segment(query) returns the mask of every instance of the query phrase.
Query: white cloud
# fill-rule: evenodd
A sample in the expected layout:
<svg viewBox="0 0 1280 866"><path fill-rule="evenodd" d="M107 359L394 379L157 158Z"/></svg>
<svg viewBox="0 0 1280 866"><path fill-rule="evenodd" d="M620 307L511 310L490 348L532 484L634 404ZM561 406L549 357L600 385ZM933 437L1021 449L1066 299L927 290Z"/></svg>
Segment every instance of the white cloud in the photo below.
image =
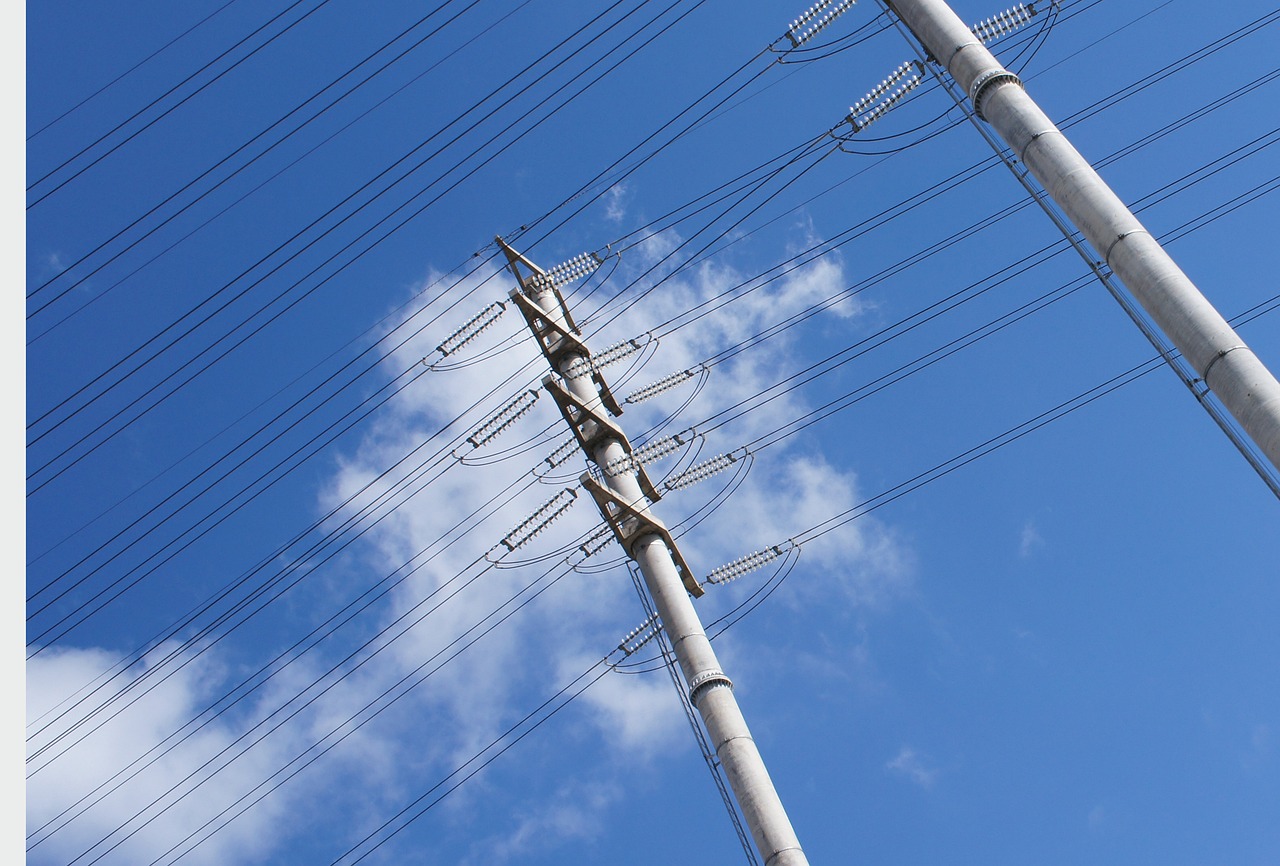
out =
<svg viewBox="0 0 1280 866"><path fill-rule="evenodd" d="M1095 833L1100 832L1106 827L1107 819L1107 810L1103 804L1096 804L1089 812L1086 820L1089 831Z"/></svg>
<svg viewBox="0 0 1280 866"><path fill-rule="evenodd" d="M904 745L895 757L886 764L886 769L904 777L926 790L932 788L939 775L939 771L929 766L925 758L912 747Z"/></svg>
<svg viewBox="0 0 1280 866"><path fill-rule="evenodd" d="M29 730L51 725L29 743L31 753L49 745L51 750L28 766L27 799L28 833L46 825L51 829L67 825L30 851L27 863L64 863L105 838L119 845L103 863L144 863L161 856L259 781L265 768L277 763L283 744L268 742L254 750L247 758L201 785L198 794L178 801L169 790L186 791L189 776L208 776L199 767L231 743L239 732L236 723L220 719L191 734L181 744L87 809L81 807L99 798L94 789L111 790L113 777L123 766L151 750L203 706L220 674L206 659L183 668L110 721L74 729L86 716L85 709L70 709L66 699L110 668L116 657L103 650L49 649L32 659L27 669ZM268 830L286 813L288 801L282 797L253 811L191 853L191 863L217 863L240 858L247 847L262 854L277 837ZM157 799L169 808L163 820L141 823L158 809L149 809L141 820L134 817L140 807ZM97 728L81 740L84 731Z"/></svg>
<svg viewBox="0 0 1280 866"><path fill-rule="evenodd" d="M341 684L122 847L122 862L148 861L315 743L350 736L296 782L235 821L192 856L215 862L286 840L264 830L300 796L324 790L350 802L346 822L367 829L424 787L473 755L617 643L644 615L623 568L601 573L575 570L577 540L600 525L601 517L586 493L529 544L509 553L499 542L505 534L561 489L575 489L582 456L553 471L539 461L568 435L557 411L545 395L495 443L474 450L461 439L520 391L536 386L547 365L524 335L525 325L510 303L504 316L474 343L418 378L377 415L358 445L337 462L319 505L324 512L350 499L330 527L378 501L380 522L322 576L325 586L347 598L351 587L398 581L374 613L352 628L366 638L385 625L390 631L343 665ZM788 440L759 454L729 501L680 538L685 557L701 571L807 528L858 502L857 478L821 453ZM34 779L29 789L33 827L41 824L198 711L225 678L210 653ZM250 706L217 721L45 845L51 860L74 856L302 690L318 697L323 663L306 657L280 673ZM661 344L647 367L631 371L635 385L696 365L703 359L834 292L843 281L839 262L813 264L752 293ZM608 675L579 701L608 765L626 773L689 735L665 672L642 676ZM824 592L840 591L853 609L884 607L910 585L910 558L887 526L866 517L804 547L802 563ZM668 279L641 304L587 336L594 348L634 336L744 282L731 265L709 262ZM796 351L785 334L759 352L745 352L712 370L712 381L673 423L672 431L754 396L774 383ZM453 307L398 348L385 365L389 378L421 369L440 341L484 306L505 296L505 282L480 271L449 293ZM39 713L111 662L105 651L48 652L29 668L31 711ZM595 807L574 809L552 802L527 812L520 827L490 848L493 859L512 858L536 836L545 845L580 834L593 809L611 802L603 793ZM707 439L702 457L729 450L806 410L801 394L785 394ZM673 527L713 503L727 476L663 498L657 512ZM620 422L637 443L687 397L688 390L629 408ZM680 242L668 231L633 249L606 290L626 285ZM394 708L354 734L347 718L362 706L361 720L398 697ZM627 367L607 371L617 393L625 392ZM484 794L467 788L454 801ZM620 558L614 545L598 559ZM352 637L333 641L353 650ZM656 480L671 466L653 467ZM426 324L430 310L410 326Z"/></svg>
<svg viewBox="0 0 1280 866"><path fill-rule="evenodd" d="M609 222L620 223L626 215L626 200L628 196L628 187L624 184L616 184L609 189L604 198L605 210L605 217Z"/></svg>
<svg viewBox="0 0 1280 866"><path fill-rule="evenodd" d="M1043 546L1044 542L1042 537L1034 520L1029 518L1024 524L1020 534L1019 549L1019 556L1025 559L1029 557L1039 548Z"/></svg>
<svg viewBox="0 0 1280 866"><path fill-rule="evenodd" d="M438 652L531 581L538 568L487 569L483 558L503 535L560 488L552 483L514 490L442 551L431 547L444 529L477 510L532 468L567 432L550 399L545 399L466 466L446 457L432 483L399 508L374 534L380 568L395 569L419 551L429 551L395 593L393 612L401 613L433 592L451 593L459 580L482 574L396 643L390 655L405 669ZM570 573L548 592L546 604L532 604L425 684L419 700L448 733L439 759L458 760L492 738L529 701L610 650L643 616L623 570L601 576ZM859 499L855 475L788 441L761 455L731 500L679 541L686 556L701 572L750 551L743 546L776 543L853 505ZM442 421L464 414L463 433L544 372L546 364L528 344L456 372L432 372L403 397L340 468L329 498L339 502L409 448L429 438ZM750 293L660 344L652 360L628 382L625 364L605 371L616 393L686 368L839 290L844 280L838 260L823 260ZM670 682L660 673L645 677L608 676L582 698L614 760L636 762L686 733ZM910 558L886 526L865 517L804 548L803 564L817 566L854 607L883 607L909 586ZM720 261L710 261L667 279L624 316L598 317L603 326L585 325L589 345L597 349L634 337L742 283L744 276ZM712 382L670 427L672 431L758 394L776 380L793 350L787 334L771 342L767 351L745 352L712 370ZM601 522L593 502L584 494L567 514L504 562L545 556L544 569L573 556L573 541ZM707 442L703 457L731 449L805 410L801 397L789 393L734 423L724 436ZM400 352L392 373L433 352L435 341L506 290L494 282ZM604 290L618 289L653 268L652 282L670 266L653 267L681 241L666 231L631 249ZM648 403L628 407L620 422L635 444L689 394L677 391ZM674 527L714 498L722 479L664 497L657 512ZM518 339L525 325L513 311L458 358L481 357ZM527 440L539 443L503 461L485 464L486 455ZM503 386L502 379L531 357L529 372ZM584 464L578 457L563 477L570 483ZM492 388L483 410L464 411ZM655 481L671 468L669 464L651 468Z"/></svg>
<svg viewBox="0 0 1280 866"><path fill-rule="evenodd" d="M604 826L599 817L603 811L623 798L624 792L621 787L591 783L567 787L549 801L523 810L513 817L514 827L504 834L479 841L463 864L485 864L489 866L512 862L520 862L574 840L597 838Z"/></svg>

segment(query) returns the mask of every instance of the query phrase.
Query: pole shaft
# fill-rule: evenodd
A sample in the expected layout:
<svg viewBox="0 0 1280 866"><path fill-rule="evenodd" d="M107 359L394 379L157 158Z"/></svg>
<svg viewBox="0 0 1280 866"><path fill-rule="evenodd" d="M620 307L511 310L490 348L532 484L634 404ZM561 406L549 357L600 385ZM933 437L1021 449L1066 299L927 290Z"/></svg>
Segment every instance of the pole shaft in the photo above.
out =
<svg viewBox="0 0 1280 866"><path fill-rule="evenodd" d="M808 862L736 700L730 679L724 674L664 539L659 534L646 534L635 540L631 552L639 567L690 692L691 701L699 713L765 866L808 866ZM567 353L557 365L569 391L585 405L600 408L600 397L589 377L567 375L581 356ZM647 513L649 509L634 471L605 475L606 483L616 495ZM626 456L626 450L616 438L605 437L590 457L601 468ZM556 293L546 290L530 296L547 317L563 327L565 322Z"/></svg>
<svg viewBox="0 0 1280 866"><path fill-rule="evenodd" d="M970 97L978 114L996 131L1124 284L1276 469L1280 471L1280 383L1033 100L1015 76L1004 69L943 0L888 0L890 7Z"/></svg>

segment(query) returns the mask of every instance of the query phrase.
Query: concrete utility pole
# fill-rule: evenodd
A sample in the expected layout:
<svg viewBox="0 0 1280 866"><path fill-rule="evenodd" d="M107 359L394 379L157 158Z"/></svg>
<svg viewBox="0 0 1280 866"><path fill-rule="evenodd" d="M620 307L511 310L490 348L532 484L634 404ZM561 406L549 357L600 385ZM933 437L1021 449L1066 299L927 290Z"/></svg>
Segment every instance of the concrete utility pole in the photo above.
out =
<svg viewBox="0 0 1280 866"><path fill-rule="evenodd" d="M807 861L734 696L731 682L721 669L689 596L704 594L665 526L650 511L649 504L660 497L641 465L631 458L631 447L610 416L622 413L599 372L594 367L557 287L560 268L544 271L497 239L520 286L510 297L521 311L553 369L562 377L547 376L543 381L587 455L600 470L604 484L586 472L580 481L592 495L622 546L638 564L689 689L689 700L699 713L765 866L807 866ZM576 274L571 261L565 282Z"/></svg>
<svg viewBox="0 0 1280 866"><path fill-rule="evenodd" d="M968 96L978 117L990 124L1124 284L1276 469L1280 468L1280 384L1232 328L1024 90L1021 79L1003 67L943 0L884 0Z"/></svg>

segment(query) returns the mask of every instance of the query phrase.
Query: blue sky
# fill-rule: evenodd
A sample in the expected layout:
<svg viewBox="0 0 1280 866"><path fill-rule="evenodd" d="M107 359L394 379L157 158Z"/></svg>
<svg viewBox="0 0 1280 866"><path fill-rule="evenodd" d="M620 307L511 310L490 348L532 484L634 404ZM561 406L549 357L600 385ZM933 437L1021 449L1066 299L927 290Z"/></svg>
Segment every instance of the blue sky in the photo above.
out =
<svg viewBox="0 0 1280 866"><path fill-rule="evenodd" d="M547 373L508 297L497 234L545 269L588 251L603 264L563 291L594 353L632 339L637 350L603 370L619 399L683 370L688 381L652 399L627 401L620 423L635 447L678 433L680 449L648 465L658 483L720 453L736 456L729 471L665 494L656 506L697 574L775 544L788 554L696 602L811 862L1274 863L1280 856L1280 666L1277 499L1099 283L932 79L859 135L840 125L852 105L914 51L873 2L859 3L797 52L780 36L802 7L722 2L247 3L203 2L26 10L27 863L542 863L745 858L653 642L624 658L615 648L646 616L616 544L588 558L577 547L601 522L576 482L584 460L547 463L568 433L545 395L490 443L466 439ZM1280 362L1276 314L1277 12L1261 0L1219 6L1180 0L1067 0L992 47L1273 370ZM549 500L568 509L529 542L508 551L502 539ZM464 349L442 355L444 340L484 309L503 314ZM972 23L1004 9L966 0L953 6Z"/></svg>

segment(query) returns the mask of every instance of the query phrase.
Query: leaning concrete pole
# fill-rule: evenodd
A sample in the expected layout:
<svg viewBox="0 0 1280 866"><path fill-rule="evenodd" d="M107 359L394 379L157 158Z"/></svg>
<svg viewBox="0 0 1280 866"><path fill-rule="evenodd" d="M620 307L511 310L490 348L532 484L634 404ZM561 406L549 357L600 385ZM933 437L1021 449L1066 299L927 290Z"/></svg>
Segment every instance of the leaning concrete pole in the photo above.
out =
<svg viewBox="0 0 1280 866"><path fill-rule="evenodd" d="M699 713L765 866L807 866L808 862L734 696L732 683L722 670L690 598L704 593L682 558L671 534L648 506L660 497L641 465L631 458L631 447L610 416L621 412L586 348L556 286L556 268L547 273L497 239L521 288L510 293L559 378L550 376L542 381L588 456L600 470L603 482L590 474L582 475L583 486L592 494L618 540L639 567L689 689L689 700Z"/></svg>
<svg viewBox="0 0 1280 866"><path fill-rule="evenodd" d="M1280 471L1280 383L1086 161L1026 93L1019 78L1001 65L943 0L886 0L888 5L969 96L976 114L997 132L1120 279L1276 469Z"/></svg>

